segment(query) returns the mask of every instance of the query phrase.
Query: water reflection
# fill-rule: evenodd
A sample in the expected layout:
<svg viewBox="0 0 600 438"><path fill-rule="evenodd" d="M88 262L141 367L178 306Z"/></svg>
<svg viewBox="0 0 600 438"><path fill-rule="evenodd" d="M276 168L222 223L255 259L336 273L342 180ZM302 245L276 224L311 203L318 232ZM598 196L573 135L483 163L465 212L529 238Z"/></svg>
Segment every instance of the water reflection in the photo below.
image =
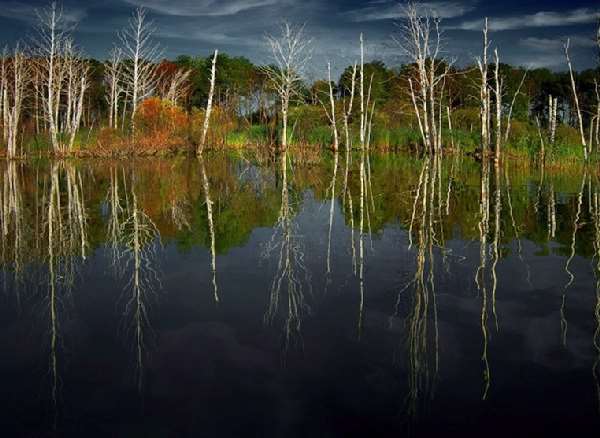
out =
<svg viewBox="0 0 600 438"><path fill-rule="evenodd" d="M408 385L409 389L407 398L408 412L413 416L417 415L420 402L433 398L439 371L439 341L438 312L436 300L435 255L438 247L443 251L442 211L448 211L443 208L441 164L440 158L436 156L432 158L427 157L423 162L413 203L408 235L409 239L409 249L416 245L415 255L416 265L413 279L398 295L395 313L399 314L402 295L407 291L411 291L409 312L407 319Z"/></svg>
<svg viewBox="0 0 600 438"><path fill-rule="evenodd" d="M204 160L201 156L199 159L200 168L202 176L202 184L204 193L207 216L210 239L211 272L212 276L212 284L215 303L219 303L219 296L216 275L217 277L216 258L216 239L214 226L213 209L213 202L211 199L209 182L204 164ZM181 223L180 221L175 223Z"/></svg>
<svg viewBox="0 0 600 438"><path fill-rule="evenodd" d="M23 279L23 272L25 252L25 234L23 218L24 213L23 208L23 202L19 178L17 172L17 164L11 161L4 170L3 177L3 189L0 195L1 197L0 208L2 220L2 244L1 253L2 267L5 271L4 280L4 289L6 293L8 288L6 270L11 270L14 274L14 281L13 286L19 302L19 291L21 283Z"/></svg>
<svg viewBox="0 0 600 438"><path fill-rule="evenodd" d="M596 299L596 303L594 311L595 327L593 338L593 343L596 355L592 368L592 373L596 387L598 412L600 413L600 198L597 186L593 193L592 219L594 226L594 248L595 254L594 274L596 278L595 291Z"/></svg>
<svg viewBox="0 0 600 438"><path fill-rule="evenodd" d="M199 159L149 160L126 162L73 162L3 163L1 168L0 213L2 279L5 291L0 312L5 325L0 344L7 356L0 366L19 405L13 413L17 422L24 411L41 423L43 416L28 380L44 381L43 402L53 410L52 422L59 430L75 418L85 419L95 410L119 417L110 404L142 394L149 409L187 400L212 412L210 397L230 391L230 380L246 382L240 399L246 402L276 398L295 420L311 423L308 406L326 404L335 416L374 415L359 399L403 417L385 426L398 431L408 418L423 426L436 414L440 424L451 423L457 414L449 399L479 412L518 401L515 394L542 410L562 408L591 425L600 417L587 415L600 409L600 186L592 169L559 174L549 169L542 172L504 163L497 167L462 157L417 157L344 151L325 157L287 153L274 157L211 155ZM182 395L160 388L158 382L184 380L162 362L182 361L192 370L211 377L210 385L192 379ZM154 360L185 345L204 351L200 362L195 355ZM551 386L554 393L541 398L524 390L522 374L537 387ZM109 378L102 380L94 363L103 363ZM33 353L15 340L30 337ZM352 400L337 405L320 398ZM176 415L167 408L163 416L173 422ZM210 293L197 293L201 284L209 285ZM519 405L525 414L538 415L526 406Z"/></svg>
<svg viewBox="0 0 600 438"><path fill-rule="evenodd" d="M270 288L267 309L264 316L265 323L271 325L276 321L280 311L282 291L285 295L285 300L283 336L283 345L284 353L288 351L290 347L302 347L302 321L304 316L309 310L305 295L306 289L310 288L310 275L305 263L305 253L296 219L298 199L290 199L290 183L288 179L288 154L284 152L279 156L280 168L281 204L279 214L270 239L264 247L263 257L268 258L272 256L276 257L276 269Z"/></svg>
<svg viewBox="0 0 600 438"><path fill-rule="evenodd" d="M62 325L66 323L66 308L72 305L75 282L82 264L85 260L88 247L87 232L87 215L84 200L81 173L75 168L63 162L51 163L48 176L43 181L44 190L42 196L43 225L42 234L35 237L45 245L45 258L47 291L43 301L43 312L47 327L48 357L48 374L50 381L50 398L55 414L55 424L59 417L62 381L64 345Z"/></svg>
<svg viewBox="0 0 600 438"><path fill-rule="evenodd" d="M157 226L139 203L136 191L136 173L132 171L129 180L123 180L126 193L124 204L122 221L118 231L119 263L122 268L121 275L125 280L125 285L123 291L123 323L125 339L130 340L135 358L135 373L138 390L141 391L144 381L144 368L146 361L147 349L152 340L152 330L150 321L149 310L152 303L158 299L157 293L162 287L158 265L158 252L161 248L160 233Z"/></svg>
<svg viewBox="0 0 600 438"><path fill-rule="evenodd" d="M570 270L570 266L576 253L576 243L577 233L580 227L580 219L582 211L584 190L587 180L587 172L584 172L582 176L580 188L577 195L576 208L576 212L573 220L571 237L570 250L569 256L565 263L565 271L568 277L568 281L563 288L562 300L560 310L561 334L562 342L565 347L567 346L567 339L568 323L566 315L566 311L567 293L572 284L575 279L575 274ZM592 207L589 203L588 206Z"/></svg>

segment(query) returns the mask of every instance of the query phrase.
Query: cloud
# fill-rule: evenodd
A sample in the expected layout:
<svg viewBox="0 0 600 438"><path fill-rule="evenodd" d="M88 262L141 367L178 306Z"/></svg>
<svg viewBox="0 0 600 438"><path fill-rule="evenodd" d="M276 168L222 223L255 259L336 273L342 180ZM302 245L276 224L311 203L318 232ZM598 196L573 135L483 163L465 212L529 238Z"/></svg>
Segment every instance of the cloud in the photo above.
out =
<svg viewBox="0 0 600 438"><path fill-rule="evenodd" d="M0 8L0 17L4 17L13 20L18 20L33 24L38 22L38 12L43 12L47 7L37 8L33 7L30 3L26 2L12 1L4 2ZM79 22L87 16L87 12L84 8L71 6L67 7L65 6L62 10L62 17L64 24L71 25Z"/></svg>
<svg viewBox="0 0 600 438"><path fill-rule="evenodd" d="M143 6L163 14L177 16L223 16L234 15L247 10L276 5L282 0L177 0L125 0L129 3L139 6Z"/></svg>
<svg viewBox="0 0 600 438"><path fill-rule="evenodd" d="M597 43L594 39L583 36L562 36L564 37L550 38L546 38L530 37L524 38L519 41L519 44L523 47L534 50L546 52L559 52L563 50L563 47L568 38L570 41L570 47L579 47L586 48L595 47Z"/></svg>
<svg viewBox="0 0 600 438"><path fill-rule="evenodd" d="M202 29L185 29L185 27L180 29L163 29L157 32L156 36L160 38L171 39L181 39L195 41L200 41L220 45L250 46L254 46L258 45L260 41L244 37L233 36L215 28L209 29L204 28Z"/></svg>
<svg viewBox="0 0 600 438"><path fill-rule="evenodd" d="M404 5L395 0L385 0L381 1L370 2L371 6L347 12L345 14L351 21L360 22L386 20L397 20L405 17ZM475 2L436 1L432 2L422 2L417 5L422 14L428 13L441 18L453 18L460 17L475 9Z"/></svg>
<svg viewBox="0 0 600 438"><path fill-rule="evenodd" d="M600 13L589 8L581 8L570 11L559 12L545 11L541 11L534 14L495 18L489 18L489 26L490 30L495 31L512 30L516 29L545 27L568 26L579 24L592 23L596 21L600 15ZM464 30L481 30L483 26L483 19L465 21L457 26L450 28Z"/></svg>

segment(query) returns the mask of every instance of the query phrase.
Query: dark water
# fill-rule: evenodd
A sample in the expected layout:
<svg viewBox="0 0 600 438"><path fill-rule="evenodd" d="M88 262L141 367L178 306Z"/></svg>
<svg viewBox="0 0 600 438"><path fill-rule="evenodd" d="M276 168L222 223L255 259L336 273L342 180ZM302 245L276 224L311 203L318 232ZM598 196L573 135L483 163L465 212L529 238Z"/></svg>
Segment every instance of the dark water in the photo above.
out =
<svg viewBox="0 0 600 438"><path fill-rule="evenodd" d="M599 427L600 327L600 186L595 176L581 169L560 174L520 169L513 164L498 171L458 156L434 162L399 155L354 155L349 163L344 154L338 158L290 156L266 159L211 155L205 159L1 164L1 219L2 226L0 317L0 420L3 436L93 436L138 437L237 436L576 436Z"/></svg>

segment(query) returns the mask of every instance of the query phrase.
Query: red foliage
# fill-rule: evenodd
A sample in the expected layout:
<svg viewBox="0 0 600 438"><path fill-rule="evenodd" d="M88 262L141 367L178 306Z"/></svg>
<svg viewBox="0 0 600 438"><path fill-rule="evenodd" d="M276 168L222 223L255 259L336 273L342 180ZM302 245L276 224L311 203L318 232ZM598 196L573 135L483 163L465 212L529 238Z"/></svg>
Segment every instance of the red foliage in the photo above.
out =
<svg viewBox="0 0 600 438"><path fill-rule="evenodd" d="M138 129L143 133L156 135L157 134L163 132L169 135L177 135L182 133L188 125L188 117L183 109L167 101L156 97L152 97L142 102L138 108L135 117L136 129Z"/></svg>

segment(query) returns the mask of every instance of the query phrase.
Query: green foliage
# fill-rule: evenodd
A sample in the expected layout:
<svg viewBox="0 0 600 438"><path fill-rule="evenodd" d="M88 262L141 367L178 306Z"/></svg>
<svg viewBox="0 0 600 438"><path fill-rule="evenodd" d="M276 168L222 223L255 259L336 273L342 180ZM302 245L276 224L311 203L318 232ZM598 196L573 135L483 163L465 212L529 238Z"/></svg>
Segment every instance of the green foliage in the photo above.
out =
<svg viewBox="0 0 600 438"><path fill-rule="evenodd" d="M454 110L451 115L454 130L455 129L467 131L478 131L480 124L480 115L478 107L467 107Z"/></svg>
<svg viewBox="0 0 600 438"><path fill-rule="evenodd" d="M31 153L38 153L50 151L52 147L49 135L35 135L30 137L29 137L28 141L24 144L24 148L26 152Z"/></svg>
<svg viewBox="0 0 600 438"><path fill-rule="evenodd" d="M511 128L509 138L509 143L508 147L516 150L525 152L532 156L539 152L541 145L538 131L536 127L526 122L522 122L514 119L511 124Z"/></svg>
<svg viewBox="0 0 600 438"><path fill-rule="evenodd" d="M233 131L227 133L226 138L226 144L229 146L239 147L243 147L249 145L250 141L246 131Z"/></svg>
<svg viewBox="0 0 600 438"><path fill-rule="evenodd" d="M265 144L268 140L268 128L263 125L253 125L248 128L247 133L248 137L252 143L259 144Z"/></svg>
<svg viewBox="0 0 600 438"><path fill-rule="evenodd" d="M364 64L364 81L365 93L371 83L371 100L381 102L385 101L390 97L391 87L391 79L395 76L394 71L390 69L381 61L374 61ZM339 82L340 89L344 90L344 94L348 94L351 87L352 67L348 66L341 75ZM357 71L357 80L360 74Z"/></svg>
<svg viewBox="0 0 600 438"><path fill-rule="evenodd" d="M382 128L373 128L371 143L374 147L389 148L395 148L393 149L415 147L421 143L421 136L418 130L407 128L394 128L390 129Z"/></svg>
<svg viewBox="0 0 600 438"><path fill-rule="evenodd" d="M581 138L577 129L565 125L561 125L557 127L555 143L552 148L552 153L554 158L577 157L583 159L583 148L581 144Z"/></svg>
<svg viewBox="0 0 600 438"><path fill-rule="evenodd" d="M243 246L247 241L255 228L272 226L276 222L277 214L279 210L278 199L278 194L276 190L269 190L259 195L251 184L242 184L234 190L223 193L218 192L216 198L211 200L217 205L214 220L217 254L224 254L233 248ZM178 247L184 251L189 251L195 246L210 247L210 238L207 211L204 198L200 196L193 205L191 225L189 229L182 230L177 236Z"/></svg>
<svg viewBox="0 0 600 438"><path fill-rule="evenodd" d="M303 136L307 143L311 145L318 145L322 147L326 147L332 144L333 140L333 136L331 128L328 126L317 126L312 128Z"/></svg>
<svg viewBox="0 0 600 438"><path fill-rule="evenodd" d="M452 133L452 137L447 130L443 131L443 143L449 147L453 141L456 148L461 151L470 153L476 151L480 146L480 136L479 132L473 132L459 129L455 129Z"/></svg>

